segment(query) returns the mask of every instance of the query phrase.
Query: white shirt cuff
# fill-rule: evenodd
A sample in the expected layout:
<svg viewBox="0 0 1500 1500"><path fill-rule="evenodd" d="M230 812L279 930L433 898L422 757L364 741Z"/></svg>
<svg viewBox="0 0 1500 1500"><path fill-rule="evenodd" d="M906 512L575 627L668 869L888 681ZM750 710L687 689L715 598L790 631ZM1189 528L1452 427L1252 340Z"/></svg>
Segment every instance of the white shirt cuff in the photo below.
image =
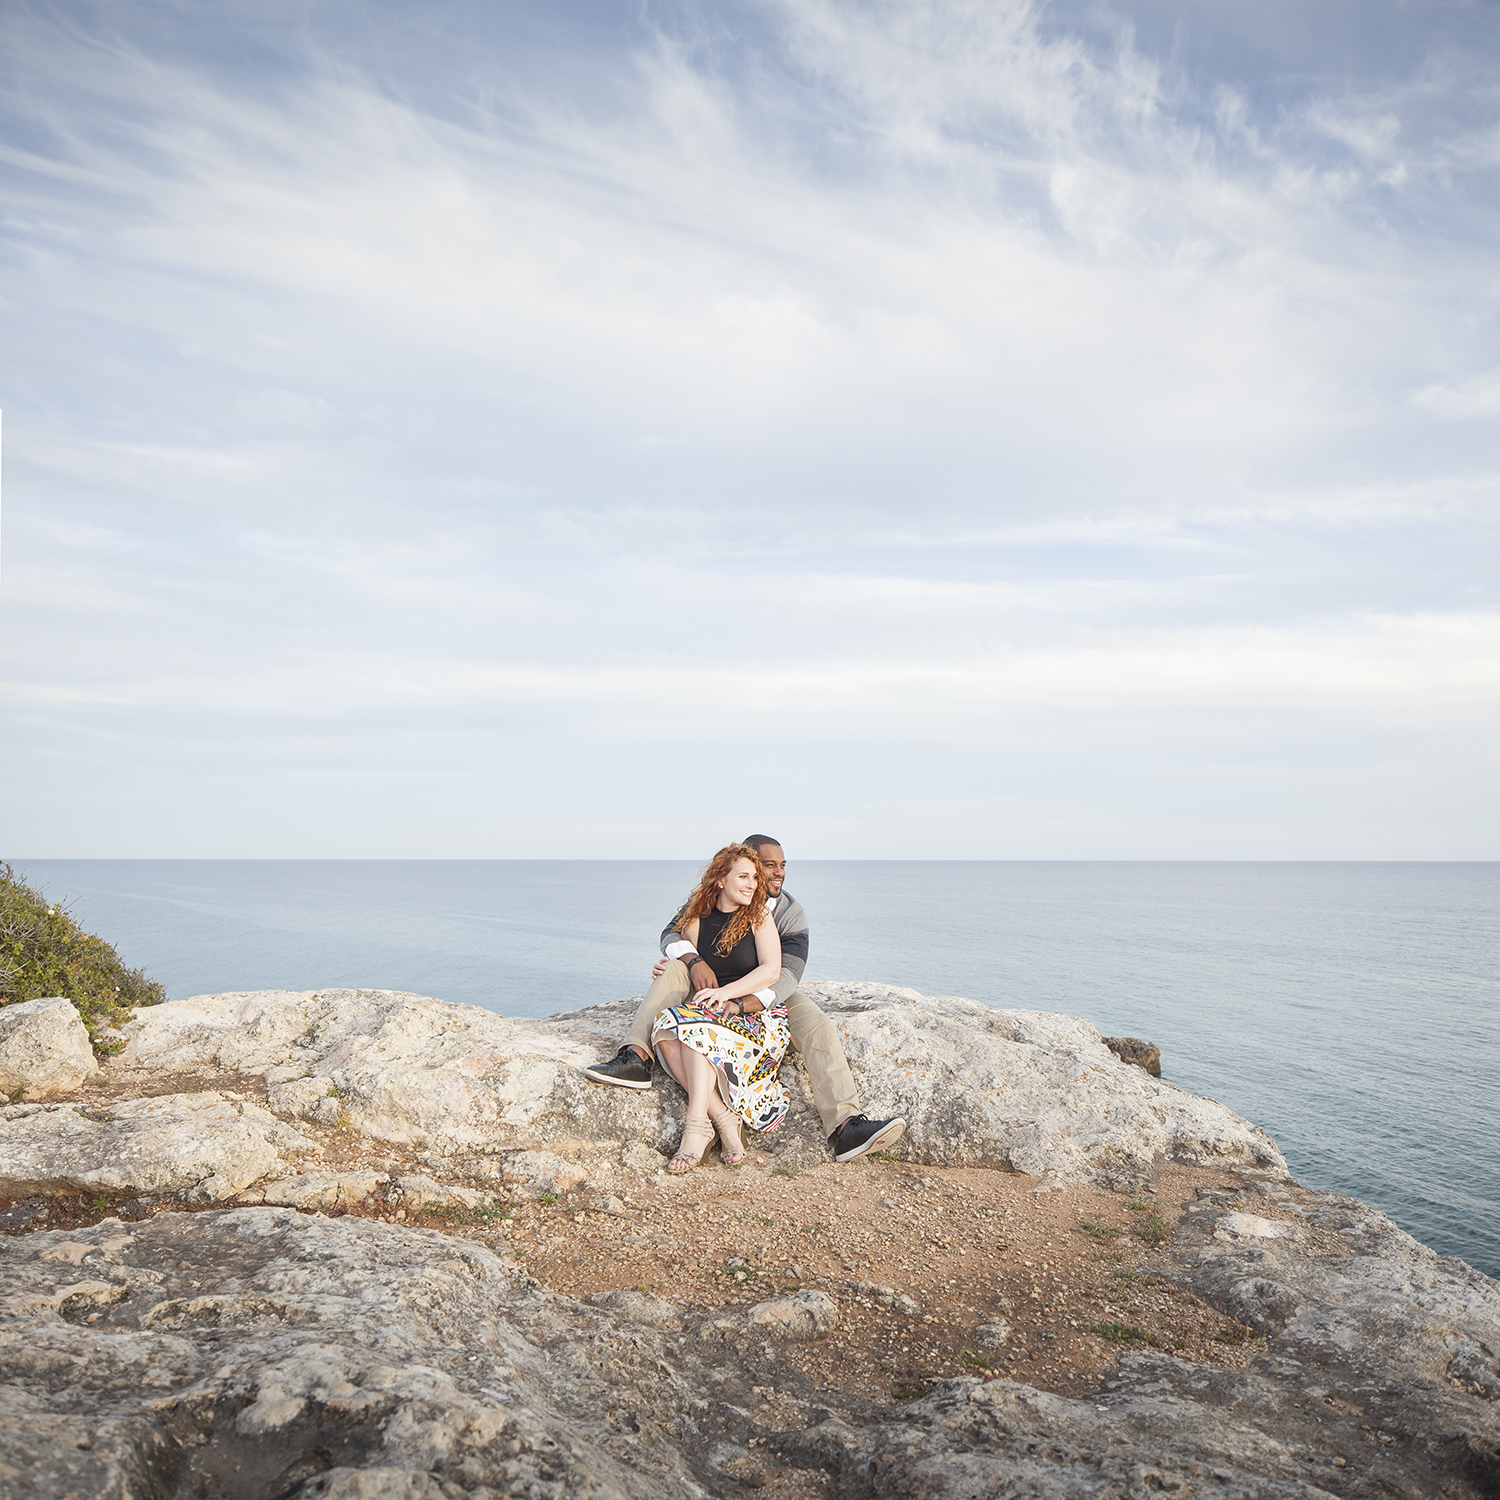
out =
<svg viewBox="0 0 1500 1500"><path fill-rule="evenodd" d="M774 1003L776 997L774 988L768 988L755 992L756 997L761 1001L763 1005L769 1006Z"/></svg>
<svg viewBox="0 0 1500 1500"><path fill-rule="evenodd" d="M676 941L667 945L664 951L667 959L683 959L685 955L696 954L696 949L694 945L685 941Z"/></svg>

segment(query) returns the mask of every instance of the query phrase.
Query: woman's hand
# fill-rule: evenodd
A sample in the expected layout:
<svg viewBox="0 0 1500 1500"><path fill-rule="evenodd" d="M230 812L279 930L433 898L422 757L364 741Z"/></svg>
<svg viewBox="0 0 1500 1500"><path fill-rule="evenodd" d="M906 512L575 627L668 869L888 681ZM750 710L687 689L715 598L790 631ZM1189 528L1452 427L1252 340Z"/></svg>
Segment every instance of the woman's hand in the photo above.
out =
<svg viewBox="0 0 1500 1500"><path fill-rule="evenodd" d="M722 988L709 988L697 992L694 996L694 1004L708 1013L719 1018L729 1015L737 1015L741 1013L741 1007L736 1000L724 997Z"/></svg>

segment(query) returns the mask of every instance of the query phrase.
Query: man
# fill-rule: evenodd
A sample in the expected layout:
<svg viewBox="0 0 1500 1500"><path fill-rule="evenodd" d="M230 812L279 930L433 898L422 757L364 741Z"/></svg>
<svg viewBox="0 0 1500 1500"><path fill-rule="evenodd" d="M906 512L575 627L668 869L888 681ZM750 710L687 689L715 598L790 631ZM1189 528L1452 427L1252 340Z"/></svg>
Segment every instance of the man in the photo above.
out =
<svg viewBox="0 0 1500 1500"><path fill-rule="evenodd" d="M808 919L802 905L784 889L787 859L779 842L765 835L753 835L742 842L758 851L767 882L768 900L781 939L783 968L774 990L774 1001L786 1004L792 1046L802 1054L817 1108L835 1160L840 1163L896 1142L906 1130L905 1118L869 1120L864 1113L836 1028L799 988L809 949ZM624 1045L612 1060L584 1070L591 1081L638 1089L650 1088L654 1068L649 1036L656 1016L667 1007L680 1004L697 991L718 985L713 971L676 929L676 917L660 937L663 957L653 969L654 981L643 1000Z"/></svg>

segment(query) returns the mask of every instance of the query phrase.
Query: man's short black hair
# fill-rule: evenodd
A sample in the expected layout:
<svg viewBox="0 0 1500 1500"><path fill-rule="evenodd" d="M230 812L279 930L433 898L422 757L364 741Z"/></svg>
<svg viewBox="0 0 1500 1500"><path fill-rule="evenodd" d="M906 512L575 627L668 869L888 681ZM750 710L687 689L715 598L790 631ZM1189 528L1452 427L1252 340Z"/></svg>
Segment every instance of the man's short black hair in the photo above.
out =
<svg viewBox="0 0 1500 1500"><path fill-rule="evenodd" d="M774 845L778 847L783 847L780 840L764 834L753 834L742 840L743 844L753 848L759 853L766 845Z"/></svg>

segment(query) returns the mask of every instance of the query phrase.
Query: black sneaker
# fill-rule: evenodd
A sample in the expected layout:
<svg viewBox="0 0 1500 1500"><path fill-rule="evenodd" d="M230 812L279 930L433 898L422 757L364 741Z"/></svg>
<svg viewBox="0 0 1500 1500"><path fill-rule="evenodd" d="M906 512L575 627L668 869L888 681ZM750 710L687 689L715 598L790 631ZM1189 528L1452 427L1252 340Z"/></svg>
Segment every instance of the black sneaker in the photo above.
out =
<svg viewBox="0 0 1500 1500"><path fill-rule="evenodd" d="M633 1048L624 1045L613 1059L585 1069L585 1076L600 1083L635 1089L647 1089L651 1087L653 1067L651 1063L643 1060Z"/></svg>
<svg viewBox="0 0 1500 1500"><path fill-rule="evenodd" d="M903 1117L872 1121L862 1114L847 1118L828 1138L835 1162L841 1162L854 1159L870 1151L894 1144L905 1133L906 1121Z"/></svg>

